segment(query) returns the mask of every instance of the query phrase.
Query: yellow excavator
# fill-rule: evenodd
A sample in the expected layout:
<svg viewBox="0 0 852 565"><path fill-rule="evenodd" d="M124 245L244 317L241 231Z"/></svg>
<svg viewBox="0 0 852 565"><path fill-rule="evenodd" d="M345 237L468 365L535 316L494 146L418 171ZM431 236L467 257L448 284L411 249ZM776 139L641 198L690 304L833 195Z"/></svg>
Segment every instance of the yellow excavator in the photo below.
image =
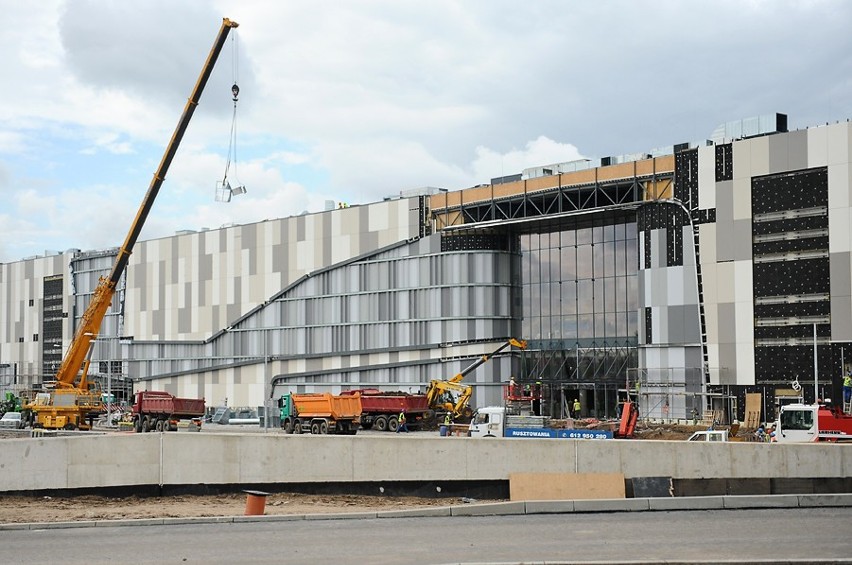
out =
<svg viewBox="0 0 852 565"><path fill-rule="evenodd" d="M440 416L450 413L455 423L465 423L470 421L474 410L468 405L473 391L472 385L461 384L464 377L508 347L512 346L522 349L526 349L527 341L511 338L489 354L484 355L449 380L431 380L426 392L429 408L435 411Z"/></svg>
<svg viewBox="0 0 852 565"><path fill-rule="evenodd" d="M128 262L131 253L185 132L231 29L238 27L237 23L224 18L216 39L155 174L108 277L101 277L97 287L78 327L56 375L53 391L37 394L32 401L23 406L29 425L53 429L90 429L94 417L103 411L102 396L97 384L88 379L88 372L93 346L102 322L115 294L116 287Z"/></svg>

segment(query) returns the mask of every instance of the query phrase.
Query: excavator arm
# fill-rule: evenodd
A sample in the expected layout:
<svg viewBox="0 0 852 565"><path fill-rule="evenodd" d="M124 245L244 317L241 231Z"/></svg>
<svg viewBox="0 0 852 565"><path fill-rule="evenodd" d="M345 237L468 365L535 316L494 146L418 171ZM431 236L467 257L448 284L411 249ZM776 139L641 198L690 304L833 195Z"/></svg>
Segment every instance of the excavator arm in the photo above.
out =
<svg viewBox="0 0 852 565"><path fill-rule="evenodd" d="M101 324L112 301L119 280L126 267L133 249L171 164L229 33L231 29L240 25L224 17L218 34L180 119L123 244L120 249L113 267L108 277L102 277L85 312L59 368L55 379L57 388L75 388L85 391L89 389L87 375L89 351L99 332ZM82 373L78 382L77 373Z"/></svg>
<svg viewBox="0 0 852 565"><path fill-rule="evenodd" d="M427 400L431 409L451 413L455 419L466 419L472 415L472 410L468 405L473 391L472 386L461 384L464 377L508 347L514 346L520 349L526 349L527 341L511 338L489 354L484 355L449 380L432 380L427 390Z"/></svg>

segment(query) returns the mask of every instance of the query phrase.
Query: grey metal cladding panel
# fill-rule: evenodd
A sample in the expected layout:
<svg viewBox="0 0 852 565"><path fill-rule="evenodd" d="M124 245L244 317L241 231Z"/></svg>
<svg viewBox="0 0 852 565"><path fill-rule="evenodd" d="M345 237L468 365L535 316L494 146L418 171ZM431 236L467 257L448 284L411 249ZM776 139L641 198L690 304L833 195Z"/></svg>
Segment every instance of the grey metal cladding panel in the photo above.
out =
<svg viewBox="0 0 852 565"><path fill-rule="evenodd" d="M721 384L737 384L734 379L736 366L736 344L732 343L721 343L719 346L719 372Z"/></svg>
<svg viewBox="0 0 852 565"><path fill-rule="evenodd" d="M184 297L184 303L186 306L178 309L178 332L183 333L187 333L191 331L191 315L193 307L192 302L192 283L183 283Z"/></svg>
<svg viewBox="0 0 852 565"><path fill-rule="evenodd" d="M331 265L332 261L332 245L336 243L333 237L329 234L324 234L321 240L321 245L322 247L321 254L322 252L321 263L323 266L327 266ZM326 228L328 225L326 223Z"/></svg>
<svg viewBox="0 0 852 565"><path fill-rule="evenodd" d="M700 324L700 316L698 306L692 304L675 307L680 310L683 322L683 343L692 344L699 343L701 339Z"/></svg>
<svg viewBox="0 0 852 565"><path fill-rule="evenodd" d="M305 223L306 221L305 216L299 216L295 218L296 224L296 241L298 242L305 241L305 236L306 228Z"/></svg>
<svg viewBox="0 0 852 565"><path fill-rule="evenodd" d="M830 289L831 299L833 300L837 297L852 296L852 280L849 279L852 277L852 268L850 268L850 253L846 252L841 252L837 253L831 253L829 257L830 279Z"/></svg>
<svg viewBox="0 0 852 565"><path fill-rule="evenodd" d="M752 260L752 223L750 219L743 219L733 221L733 248L734 260Z"/></svg>
<svg viewBox="0 0 852 565"><path fill-rule="evenodd" d="M667 297L669 292L667 270L664 266L663 268L652 269L648 281L651 286L651 302L650 306L662 306L668 303Z"/></svg>
<svg viewBox="0 0 852 565"><path fill-rule="evenodd" d="M358 209L358 219L359 225L354 229L354 233L366 232L370 230L370 206L359 206Z"/></svg>
<svg viewBox="0 0 852 565"><path fill-rule="evenodd" d="M198 255L198 272L199 282L202 282L212 280L213 276L213 257L209 254L204 254L203 252Z"/></svg>
<svg viewBox="0 0 852 565"><path fill-rule="evenodd" d="M227 229L223 229L219 230L219 253L225 252L228 250L227 243L228 245L227 234L228 230L233 228L229 228Z"/></svg>
<svg viewBox="0 0 852 565"><path fill-rule="evenodd" d="M241 249L257 249L257 234L258 224L254 223L241 226L240 228L241 244Z"/></svg>
<svg viewBox="0 0 852 565"><path fill-rule="evenodd" d="M734 260L737 254L734 225L735 224L733 220L722 222L717 220L716 239L716 256L717 262L731 261Z"/></svg>
<svg viewBox="0 0 852 565"><path fill-rule="evenodd" d="M718 326L719 344L733 344L736 340L736 330L735 303L718 303Z"/></svg>
<svg viewBox="0 0 852 565"><path fill-rule="evenodd" d="M788 170L793 171L800 170L808 168L808 149L807 130L800 130L785 134L788 139Z"/></svg>
<svg viewBox="0 0 852 565"><path fill-rule="evenodd" d="M666 309L667 326L668 332L666 342L672 344L685 343L684 332L684 315L683 306L671 306Z"/></svg>
<svg viewBox="0 0 852 565"><path fill-rule="evenodd" d="M362 233L361 242L361 250L359 250L359 253L365 253L370 250L374 250L377 249L379 240L379 233L374 231Z"/></svg>
<svg viewBox="0 0 852 565"><path fill-rule="evenodd" d="M289 269L289 248L287 242L283 241L284 242L275 243L272 247L272 271L276 273L281 273L285 274L285 283L286 281L286 275Z"/></svg>
<svg viewBox="0 0 852 565"><path fill-rule="evenodd" d="M160 337L158 339L163 339L165 335L165 310L160 308L151 311L151 324L152 326L148 335Z"/></svg>
<svg viewBox="0 0 852 565"><path fill-rule="evenodd" d="M652 268L666 267L667 248L666 241L666 230L655 229L651 231L651 264Z"/></svg>
<svg viewBox="0 0 852 565"><path fill-rule="evenodd" d="M788 162L788 148L789 136L782 134L780 135L773 135L768 137L769 167L769 173L775 173L782 172L790 170Z"/></svg>
<svg viewBox="0 0 852 565"><path fill-rule="evenodd" d="M169 257L170 268L168 282L177 282L179 279L179 269L180 247L179 242L182 237L175 236L170 239L170 259Z"/></svg>
<svg viewBox="0 0 852 565"><path fill-rule="evenodd" d="M733 181L721 181L716 183L716 193L715 197L716 205L716 219L717 223L722 222L728 222L733 221L734 217L733 208L734 208L733 187Z"/></svg>
<svg viewBox="0 0 852 565"><path fill-rule="evenodd" d="M227 320L229 323L234 321L240 317L243 313L243 311L240 304L228 304L226 307L227 316Z"/></svg>
<svg viewBox="0 0 852 565"><path fill-rule="evenodd" d="M148 262L144 263L138 263L133 265L135 288L142 290L137 294L139 297L139 302L138 307L140 311L144 312L148 310L148 293L146 287L146 281L148 274Z"/></svg>
<svg viewBox="0 0 852 565"><path fill-rule="evenodd" d="M831 298L831 339L834 341L852 341L852 297L845 296Z"/></svg>

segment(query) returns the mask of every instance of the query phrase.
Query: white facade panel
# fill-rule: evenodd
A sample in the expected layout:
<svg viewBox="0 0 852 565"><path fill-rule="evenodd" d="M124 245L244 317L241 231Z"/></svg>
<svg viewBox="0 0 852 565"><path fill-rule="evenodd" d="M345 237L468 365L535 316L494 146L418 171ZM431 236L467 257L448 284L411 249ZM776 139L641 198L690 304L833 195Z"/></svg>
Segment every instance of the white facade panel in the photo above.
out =
<svg viewBox="0 0 852 565"><path fill-rule="evenodd" d="M848 121L826 126L827 134L827 163L829 166L839 164L845 164L850 162L850 146L849 148L850 128L852 126Z"/></svg>
<svg viewBox="0 0 852 565"><path fill-rule="evenodd" d="M828 150L827 143L828 135L826 126L811 127L807 131L808 147L808 167L810 168L827 166L828 162Z"/></svg>
<svg viewBox="0 0 852 565"><path fill-rule="evenodd" d="M744 302L751 304L753 301L753 273L751 261L735 261L734 266L735 300L737 303Z"/></svg>
<svg viewBox="0 0 852 565"><path fill-rule="evenodd" d="M769 137L764 136L744 140L742 143L747 143L751 145L750 156L751 162L750 166L751 176L753 177L766 175L770 173L769 160Z"/></svg>
<svg viewBox="0 0 852 565"><path fill-rule="evenodd" d="M732 303L736 301L736 294L735 267L734 262L726 262L717 264L717 288L717 303Z"/></svg>
<svg viewBox="0 0 852 565"><path fill-rule="evenodd" d="M716 146L703 146L698 148L698 167L699 183L698 204L700 209L706 209L715 208L715 156Z"/></svg>
<svg viewBox="0 0 852 565"><path fill-rule="evenodd" d="M738 179L748 179L750 181L752 175L751 168L751 150L752 146L746 141L736 141L732 143L733 159L733 178L735 182Z"/></svg>
<svg viewBox="0 0 852 565"><path fill-rule="evenodd" d="M827 170L828 176L828 204L829 208L848 208L852 202L852 187L850 183L852 167L849 162L833 165L829 165Z"/></svg>
<svg viewBox="0 0 852 565"><path fill-rule="evenodd" d="M852 223L852 209L848 208L829 208L829 253L849 252L852 251L852 231L850 231L850 223Z"/></svg>
<svg viewBox="0 0 852 565"><path fill-rule="evenodd" d="M733 182L733 220L748 219L752 218L751 199L751 178L735 178Z"/></svg>

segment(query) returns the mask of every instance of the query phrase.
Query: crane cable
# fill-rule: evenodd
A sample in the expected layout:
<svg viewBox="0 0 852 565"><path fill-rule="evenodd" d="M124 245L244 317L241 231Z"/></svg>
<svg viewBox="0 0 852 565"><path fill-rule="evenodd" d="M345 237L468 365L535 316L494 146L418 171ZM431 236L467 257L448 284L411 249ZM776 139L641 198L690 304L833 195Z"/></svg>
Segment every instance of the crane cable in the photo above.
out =
<svg viewBox="0 0 852 565"><path fill-rule="evenodd" d="M237 123L237 104L240 91L238 84L238 52L236 40L236 34L232 34L231 38L232 44L232 73L233 83L231 90L233 101L233 112L228 151L224 175L221 186L230 188L231 193L239 194L245 191L244 187L239 186L239 180L237 174L237 147L236 143ZM230 187L228 180L228 175L232 160L233 156L234 176L238 186L235 189Z"/></svg>

